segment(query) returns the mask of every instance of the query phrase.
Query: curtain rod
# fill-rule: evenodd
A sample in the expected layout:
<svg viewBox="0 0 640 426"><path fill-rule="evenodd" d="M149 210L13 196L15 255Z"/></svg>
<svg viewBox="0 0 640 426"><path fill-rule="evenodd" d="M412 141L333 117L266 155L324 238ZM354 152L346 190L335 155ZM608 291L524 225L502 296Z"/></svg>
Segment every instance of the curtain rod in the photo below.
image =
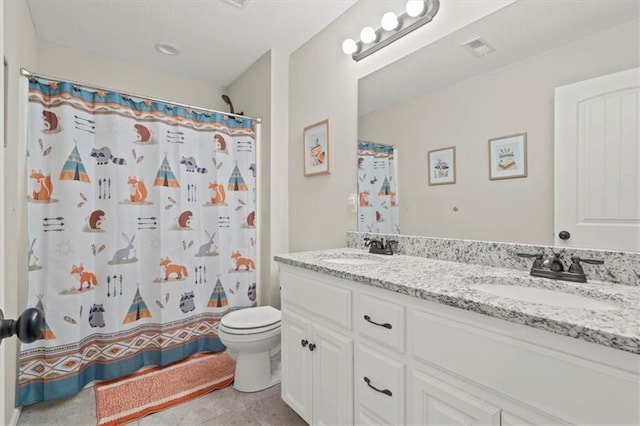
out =
<svg viewBox="0 0 640 426"><path fill-rule="evenodd" d="M230 113L207 108L200 107L148 96L131 93L104 87L75 81L71 80L34 73L22 67L20 71L21 76L29 78L40 78L52 81L68 82L80 86L91 89L100 90L117 93L136 98L145 99L157 102L166 103L201 111L221 114L234 117L254 119L260 125L262 121L262 117L252 117L240 115L234 113Z"/></svg>

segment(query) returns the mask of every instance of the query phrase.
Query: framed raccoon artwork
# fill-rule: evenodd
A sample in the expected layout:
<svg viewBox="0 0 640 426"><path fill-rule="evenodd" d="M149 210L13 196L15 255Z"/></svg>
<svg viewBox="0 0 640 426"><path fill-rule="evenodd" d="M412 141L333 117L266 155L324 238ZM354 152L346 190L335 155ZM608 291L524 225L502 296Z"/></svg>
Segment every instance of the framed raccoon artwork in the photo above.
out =
<svg viewBox="0 0 640 426"><path fill-rule="evenodd" d="M304 128L303 147L304 176L312 176L330 173L330 136L329 119L315 123Z"/></svg>
<svg viewBox="0 0 640 426"><path fill-rule="evenodd" d="M456 150L455 146L428 151L428 160L429 172L428 181L430 186L435 185L452 184L456 184Z"/></svg>
<svg viewBox="0 0 640 426"><path fill-rule="evenodd" d="M521 133L492 139L489 140L489 179L494 180L527 177L527 133Z"/></svg>

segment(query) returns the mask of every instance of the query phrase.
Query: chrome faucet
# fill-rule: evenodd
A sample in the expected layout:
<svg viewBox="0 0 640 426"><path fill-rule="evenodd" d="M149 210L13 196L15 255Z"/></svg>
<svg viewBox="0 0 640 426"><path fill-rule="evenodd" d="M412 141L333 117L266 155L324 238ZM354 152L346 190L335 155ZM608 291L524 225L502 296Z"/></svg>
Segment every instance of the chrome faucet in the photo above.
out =
<svg viewBox="0 0 640 426"><path fill-rule="evenodd" d="M532 276L583 283L587 281L585 272L580 262L597 265L605 264L601 259L585 259L575 256L570 258L572 263L567 268L563 261L560 252L557 253L552 251L552 256L545 257L545 253L517 253L518 257L534 258L530 274Z"/></svg>
<svg viewBox="0 0 640 426"><path fill-rule="evenodd" d="M365 243L365 247L369 247L369 253L375 254L392 255L393 253L393 246L397 245L397 241L393 240L387 240L386 246L384 243L384 239L382 238L379 240L366 237L364 239Z"/></svg>

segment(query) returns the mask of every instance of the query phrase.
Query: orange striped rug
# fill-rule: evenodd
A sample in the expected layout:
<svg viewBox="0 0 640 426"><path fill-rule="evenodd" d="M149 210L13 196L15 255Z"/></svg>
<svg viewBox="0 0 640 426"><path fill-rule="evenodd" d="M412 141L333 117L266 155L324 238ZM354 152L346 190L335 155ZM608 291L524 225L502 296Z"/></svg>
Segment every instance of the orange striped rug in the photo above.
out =
<svg viewBox="0 0 640 426"><path fill-rule="evenodd" d="M160 411L217 389L225 387L232 383L234 378L235 361L224 352L213 354L199 354L182 361L163 367L156 367L115 380L101 383L95 385L95 391L98 425L121 425L152 413Z"/></svg>

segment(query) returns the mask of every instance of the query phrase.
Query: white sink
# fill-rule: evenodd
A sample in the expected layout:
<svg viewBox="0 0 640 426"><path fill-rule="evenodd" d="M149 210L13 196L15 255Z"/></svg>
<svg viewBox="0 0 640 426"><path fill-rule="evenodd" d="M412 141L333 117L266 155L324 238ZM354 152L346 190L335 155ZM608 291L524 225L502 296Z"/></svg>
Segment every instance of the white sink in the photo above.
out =
<svg viewBox="0 0 640 426"><path fill-rule="evenodd" d="M347 257L342 258L326 258L321 260L328 263L350 265L371 265L383 263L382 261L375 259L369 258Z"/></svg>
<svg viewBox="0 0 640 426"><path fill-rule="evenodd" d="M550 290L537 288L519 286L507 285L478 284L476 285L471 285L470 288L494 295L516 300L547 305L561 307L586 309L595 310L612 310L619 309L615 305L602 301L578 295Z"/></svg>

